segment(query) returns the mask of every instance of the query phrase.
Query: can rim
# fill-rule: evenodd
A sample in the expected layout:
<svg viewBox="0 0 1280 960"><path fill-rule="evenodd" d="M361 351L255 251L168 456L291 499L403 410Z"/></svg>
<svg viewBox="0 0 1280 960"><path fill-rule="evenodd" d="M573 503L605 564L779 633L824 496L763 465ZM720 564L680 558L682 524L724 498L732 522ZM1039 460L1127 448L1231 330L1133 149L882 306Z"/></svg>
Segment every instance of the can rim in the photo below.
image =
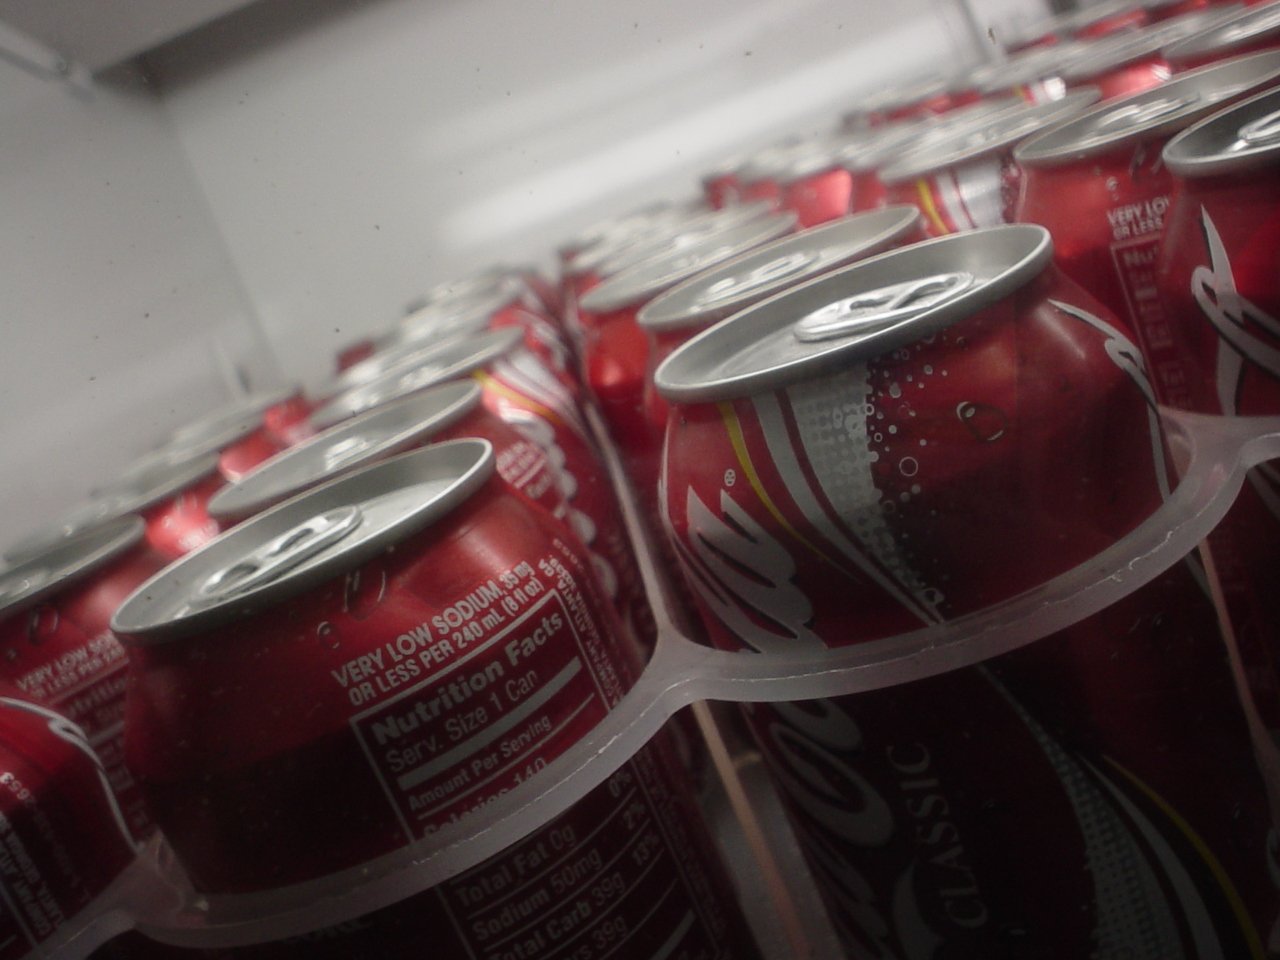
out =
<svg viewBox="0 0 1280 960"><path fill-rule="evenodd" d="M1280 33L1280 6L1264 5L1256 7L1248 7L1235 13L1223 22L1168 45L1163 52L1168 59L1177 62L1201 55L1226 51L1250 44L1273 33Z"/></svg>
<svg viewBox="0 0 1280 960"><path fill-rule="evenodd" d="M1175 176L1193 178L1240 172L1280 164L1280 88L1272 88L1212 115L1185 130L1167 144L1163 153L1164 162ZM1265 135L1259 136L1251 143L1248 134L1249 127L1260 128L1265 124Z"/></svg>
<svg viewBox="0 0 1280 960"><path fill-rule="evenodd" d="M1015 292L1041 273L1051 263L1053 247L1048 231L1036 224L1012 224L946 236L885 253L779 293L723 320L679 347L658 368L653 379L658 392L671 403L715 402L753 395L833 372L927 337ZM851 330L845 335L796 344L795 327L833 305L875 295L892 287L924 284L925 278L938 279L945 298L920 310L893 317L865 332Z"/></svg>
<svg viewBox="0 0 1280 960"><path fill-rule="evenodd" d="M480 404L481 386L471 379L445 383L376 408L345 421L273 456L212 496L206 509L215 520L241 520L328 480L400 452L455 424Z"/></svg>
<svg viewBox="0 0 1280 960"><path fill-rule="evenodd" d="M415 450L337 478L275 506L224 533L165 568L136 589L114 613L110 628L127 644L143 647L168 643L226 623L237 621L331 580L382 553L450 513L479 491L495 473L493 447L485 440L464 438ZM325 542L274 577L242 590L201 601L195 593L254 556L253 549L289 538L316 519L342 514L342 525L333 525L339 538Z"/></svg>
<svg viewBox="0 0 1280 960"><path fill-rule="evenodd" d="M804 280L881 250L919 226L923 217L914 205L900 204L855 214L785 237L736 257L684 281L652 300L639 311L637 322L645 330L656 333L683 329L722 319L738 309L795 284L797 276ZM814 246L820 251L794 273L776 275L765 285L752 284L747 290L728 288L722 295L710 296L710 292L728 282L732 284L743 273L766 269L779 258L795 253L812 253Z"/></svg>
<svg viewBox="0 0 1280 960"><path fill-rule="evenodd" d="M0 620L22 611L59 592L67 586L97 570L142 542L146 524L139 516L131 514L117 518L77 536L69 537L52 545L46 550L0 570ZM19 587L16 582L21 579L26 581L26 587Z"/></svg>
<svg viewBox="0 0 1280 960"><path fill-rule="evenodd" d="M451 338L412 355L412 361L394 369L384 376L333 397L310 415L310 422L317 430L325 430L352 417L449 380L459 378L497 359L516 347L523 339L523 332L517 327L505 327L468 336Z"/></svg>
<svg viewBox="0 0 1280 960"><path fill-rule="evenodd" d="M1063 123L1023 142L1014 151L1015 160L1025 167L1041 167L1067 164L1137 143L1171 135L1214 111L1225 101L1280 79L1280 51L1268 51L1210 65L1178 75L1159 86L1127 97L1102 103ZM1162 105L1170 109L1154 112Z"/></svg>
<svg viewBox="0 0 1280 960"><path fill-rule="evenodd" d="M693 275L792 231L798 222L798 216L794 212L786 211L742 224L719 233L714 233L681 250L665 252L639 262L609 277L583 295L579 302L579 308L587 313L598 314L613 312L646 301Z"/></svg>
<svg viewBox="0 0 1280 960"><path fill-rule="evenodd" d="M898 161L878 172L880 180L886 184L908 181L1009 148L1026 138L1067 120L1101 100L1101 91L1094 87L1083 87L1060 99L1037 105L1028 105L1022 110L994 117L989 122L959 129L943 140L907 152Z"/></svg>

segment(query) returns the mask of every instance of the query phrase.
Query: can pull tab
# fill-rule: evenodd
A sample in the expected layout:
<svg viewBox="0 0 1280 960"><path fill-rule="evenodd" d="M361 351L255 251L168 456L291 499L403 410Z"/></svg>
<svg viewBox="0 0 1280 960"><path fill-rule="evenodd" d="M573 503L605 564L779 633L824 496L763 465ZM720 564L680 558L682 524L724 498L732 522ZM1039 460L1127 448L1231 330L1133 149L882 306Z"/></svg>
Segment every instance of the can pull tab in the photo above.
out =
<svg viewBox="0 0 1280 960"><path fill-rule="evenodd" d="M1241 127L1238 133L1239 140L1248 146L1261 145L1273 142L1280 141L1280 109L1253 121Z"/></svg>
<svg viewBox="0 0 1280 960"><path fill-rule="evenodd" d="M779 280L802 271L818 258L813 254L802 251L797 251L769 261L740 276L729 277L712 284L699 299L702 303L709 303L743 293L774 283Z"/></svg>
<svg viewBox="0 0 1280 960"><path fill-rule="evenodd" d="M272 581L320 553L349 534L361 523L362 515L358 506L349 505L314 517L277 536L252 553L229 566L212 574L197 590L197 602L206 604L233 598Z"/></svg>
<svg viewBox="0 0 1280 960"><path fill-rule="evenodd" d="M1181 96L1158 98L1147 102L1116 108L1098 120L1098 127L1104 131L1116 127L1124 129L1141 127L1154 123L1196 104L1201 98L1199 94L1192 93Z"/></svg>
<svg viewBox="0 0 1280 960"><path fill-rule="evenodd" d="M374 444L366 437L355 436L345 438L329 445L324 451L322 456L325 472L332 472L340 469L347 464L363 457L371 448Z"/></svg>
<svg viewBox="0 0 1280 960"><path fill-rule="evenodd" d="M885 287L832 303L801 318L794 326L795 337L803 342L815 342L837 338L860 332L872 332L937 306L955 297L974 284L975 277L967 271L935 275Z"/></svg>

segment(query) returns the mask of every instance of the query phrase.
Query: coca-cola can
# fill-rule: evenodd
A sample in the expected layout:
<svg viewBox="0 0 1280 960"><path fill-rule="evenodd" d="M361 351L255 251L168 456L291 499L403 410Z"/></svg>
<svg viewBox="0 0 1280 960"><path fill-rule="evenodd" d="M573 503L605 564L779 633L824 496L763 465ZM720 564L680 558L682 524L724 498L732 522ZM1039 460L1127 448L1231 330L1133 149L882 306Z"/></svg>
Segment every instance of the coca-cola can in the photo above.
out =
<svg viewBox="0 0 1280 960"><path fill-rule="evenodd" d="M1024 173L1016 220L1043 224L1055 238L1055 263L1132 325L1149 360L1167 334L1168 320L1161 305L1156 280L1156 263L1173 190L1173 179L1160 157L1164 144L1174 134L1230 102L1280 82L1280 54L1256 54L1181 75L1161 88L1098 107L1021 144L1014 153ZM1152 377L1164 402L1186 405L1172 371L1152 359Z"/></svg>
<svg viewBox="0 0 1280 960"><path fill-rule="evenodd" d="M653 625L615 497L590 431L573 399L522 345L518 330L497 330L450 342L420 356L418 367L393 374L344 394L312 414L318 428L327 428L347 418L452 379L469 377L481 382L484 406L542 448L556 471L566 501L568 523L587 548L594 567L626 626L643 637L652 639Z"/></svg>
<svg viewBox="0 0 1280 960"><path fill-rule="evenodd" d="M1133 0L1104 0L1086 6L1060 19L1061 30L1078 39L1092 39L1106 37L1116 34L1132 32L1150 23L1152 18L1147 10Z"/></svg>
<svg viewBox="0 0 1280 960"><path fill-rule="evenodd" d="M1056 44L1049 47L1035 47L996 62L981 65L970 73L970 81L984 98L998 100L1012 95L1028 103L1039 104L1061 99L1066 94L1066 85L1062 77L1063 68L1088 45L1077 42Z"/></svg>
<svg viewBox="0 0 1280 960"><path fill-rule="evenodd" d="M1157 23L1205 10L1211 7L1209 0L1144 0L1142 7L1148 14L1152 22Z"/></svg>
<svg viewBox="0 0 1280 960"><path fill-rule="evenodd" d="M1163 52L1175 72L1182 72L1243 55L1280 48L1280 4L1272 3L1240 11L1221 23L1171 44Z"/></svg>
<svg viewBox="0 0 1280 960"><path fill-rule="evenodd" d="M128 674L125 652L109 629L110 617L123 599L165 565L165 561L145 544L143 520L128 515L0 572L0 680L14 687L23 698L48 706L81 727L101 763L132 836L142 841L152 828L139 793L124 764L123 737L125 688Z"/></svg>
<svg viewBox="0 0 1280 960"><path fill-rule="evenodd" d="M644 491L657 482L656 456L660 435L652 432L643 411L644 386L648 365L648 340L636 321L637 312L659 294L702 271L792 232L797 224L796 214L788 213L763 217L712 235L676 251L644 260L611 276L583 295L578 308L584 330L583 361L587 387L598 402L612 435Z"/></svg>
<svg viewBox="0 0 1280 960"><path fill-rule="evenodd" d="M307 419L311 408L295 385L279 390L249 394L174 431L161 448L173 452L173 456L196 457L215 452L219 454L219 471L228 482L233 481L263 461L309 435Z"/></svg>
<svg viewBox="0 0 1280 960"><path fill-rule="evenodd" d="M908 149L919 149L952 136L958 130L983 123L1003 114L1021 109L1025 104L1017 97L1007 96L1002 98L982 101L954 111L943 117L899 122L877 128L867 137L854 139L839 149L840 162L853 176L851 211L857 213L880 208L888 204L887 191L879 176L880 169L891 164Z"/></svg>
<svg viewBox="0 0 1280 960"><path fill-rule="evenodd" d="M518 784L574 743L617 702L637 671L639 652L622 640L580 549L545 512L532 509L496 478L492 448L485 441L461 440L410 452L339 479L248 520L143 585L117 610L111 625L128 647L133 675L128 697L125 753L156 821L200 890L225 893L273 888L339 871L428 836Z"/></svg>
<svg viewBox="0 0 1280 960"><path fill-rule="evenodd" d="M980 96L960 78L928 77L900 85L886 87L880 93L864 98L860 105L872 126L879 126L905 120L917 120L948 113L976 102Z"/></svg>
<svg viewBox="0 0 1280 960"><path fill-rule="evenodd" d="M855 265L744 310L676 350L655 375L673 405L668 426L664 503L669 530L711 640L730 649L771 652L844 646L950 620L1034 588L1114 544L1161 503L1168 479L1142 357L1122 321L1056 270L1044 229L1006 226L929 241ZM1247 956L1274 917L1275 893L1268 876L1266 801L1209 603L1182 565L1109 611L985 666L844 699L749 707L748 718L792 811L805 852L850 957L909 955L923 943L933 955L1071 958L1099 951L1115 956ZM984 542L998 528L999 549Z"/></svg>
<svg viewBox="0 0 1280 960"><path fill-rule="evenodd" d="M343 422L272 458L214 495L208 506L211 517L226 525L254 515L290 497L356 469L425 444L464 438L486 439L493 447L497 473L512 489L564 521L567 509L559 477L542 449L483 406L481 386L473 380L455 380L409 396Z"/></svg>
<svg viewBox="0 0 1280 960"><path fill-rule="evenodd" d="M167 559L176 559L217 535L219 529L207 512L207 501L225 482L218 470L218 454L212 453L192 458L183 450L165 448L147 455L134 462L112 482L94 490L88 499L59 518L6 547L4 553L5 561L17 563L46 552L63 543L129 514L140 514L146 522L146 538L151 547Z"/></svg>
<svg viewBox="0 0 1280 960"><path fill-rule="evenodd" d="M778 240L693 276L647 303L637 314L637 322L648 339L649 366L645 378L645 412L652 429L659 434L665 429L669 406L653 386L653 371L675 349L697 333L756 302L851 263L924 238L919 211L914 206L893 206L858 214Z"/></svg>
<svg viewBox="0 0 1280 960"><path fill-rule="evenodd" d="M1163 337L1149 335L1146 344L1152 363L1162 371L1161 398L1203 412L1231 416L1280 414L1280 88L1274 88L1202 121L1171 140L1162 157L1176 181L1158 264L1157 281L1167 322ZM1227 518L1208 542L1258 708L1271 730L1280 729L1280 600L1275 592L1273 571L1280 568L1280 472L1273 461L1255 468Z"/></svg>
<svg viewBox="0 0 1280 960"><path fill-rule="evenodd" d="M1100 93L1093 89L1079 89L1059 100L1002 114L991 121L960 129L955 134L927 146L905 152L897 161L879 172L891 203L915 205L920 209L927 235L934 237L1011 222L1019 189L1020 171L1013 158L1014 147L1028 137L1076 115L1100 100Z"/></svg>
<svg viewBox="0 0 1280 960"><path fill-rule="evenodd" d="M52 939L66 923L87 909L133 859L136 852L101 763L82 730L65 717L46 706L30 702L11 686L0 684L0 818L4 839L0 889L6 909L0 912L0 959L15 960L28 956Z"/></svg>
<svg viewBox="0 0 1280 960"><path fill-rule="evenodd" d="M371 914L285 941L227 950L190 951L154 944L136 935L121 939L102 951L101 960L410 960L422 957L425 943L434 956L502 960L513 957L596 957L614 960L652 960L657 957L701 957L710 960L752 960L758 956L700 814L662 735L570 810L507 850L442 885Z"/></svg>
<svg viewBox="0 0 1280 960"><path fill-rule="evenodd" d="M1162 503L1164 459L1141 356L1124 323L1051 265L1052 245L1044 228L1014 225L958 234L908 247L835 272L746 309L682 345L656 370L655 385L671 405L665 442L663 512L693 591L703 602L710 624L722 619L737 632L733 643L768 650L858 643L933 624L998 603L1070 569L1121 538ZM1001 550L976 531L1001 529Z"/></svg>
<svg viewBox="0 0 1280 960"><path fill-rule="evenodd" d="M1090 44L1080 56L1076 57L1063 69L1062 76L1068 91L1089 87L1097 89L1103 100L1112 100L1141 92L1161 85L1172 75L1172 69L1162 55L1162 48L1172 40L1163 29L1151 28L1146 30L1117 34Z"/></svg>

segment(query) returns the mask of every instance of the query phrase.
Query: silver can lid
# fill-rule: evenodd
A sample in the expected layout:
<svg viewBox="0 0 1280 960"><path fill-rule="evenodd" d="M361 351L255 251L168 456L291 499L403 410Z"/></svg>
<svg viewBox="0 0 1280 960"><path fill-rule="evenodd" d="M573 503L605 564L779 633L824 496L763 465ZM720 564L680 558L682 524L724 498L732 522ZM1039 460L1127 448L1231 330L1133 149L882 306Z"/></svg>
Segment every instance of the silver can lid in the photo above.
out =
<svg viewBox="0 0 1280 960"><path fill-rule="evenodd" d="M1170 44L1163 52L1172 63L1211 54L1227 53L1234 49L1249 46L1280 34L1280 4L1273 3L1249 7L1202 31Z"/></svg>
<svg viewBox="0 0 1280 960"><path fill-rule="evenodd" d="M420 302L427 306L447 304L461 300L468 300L493 294L500 290L505 290L516 295L523 284L516 275L516 270L504 264L495 264L475 274L434 284L421 296Z"/></svg>
<svg viewBox="0 0 1280 960"><path fill-rule="evenodd" d="M80 536L62 540L45 551L0 571L0 620L31 606L71 585L136 546L144 536L145 522L135 514L116 519Z"/></svg>
<svg viewBox="0 0 1280 960"><path fill-rule="evenodd" d="M465 376L506 354L522 341L524 333L518 328L510 327L451 340L425 349L413 356L413 362L395 370L376 380L339 395L311 414L310 421L316 429L327 429L351 417L450 380Z"/></svg>
<svg viewBox="0 0 1280 960"><path fill-rule="evenodd" d="M1058 28L1071 32L1078 31L1109 18L1122 15L1137 10L1140 5L1133 0L1102 0L1102 2L1094 3L1058 18L1053 22Z"/></svg>
<svg viewBox="0 0 1280 960"><path fill-rule="evenodd" d="M886 112L910 106L932 97L948 93L953 85L953 80L941 76L933 75L908 80L904 83L891 85L874 94L864 97L859 104L859 109L869 112Z"/></svg>
<svg viewBox="0 0 1280 960"><path fill-rule="evenodd" d="M188 459L221 450L260 428L266 411L296 395L299 390L298 385L291 385L280 389L253 393L238 399L174 431L162 445L160 449L179 451Z"/></svg>
<svg viewBox="0 0 1280 960"><path fill-rule="evenodd" d="M418 445L468 415L480 403L481 386L471 379L449 382L376 409L349 420L276 455L217 492L208 503L208 513L216 520L242 520L311 487Z"/></svg>
<svg viewBox="0 0 1280 960"><path fill-rule="evenodd" d="M1186 178L1243 173L1280 166L1280 88L1268 91L1223 110L1184 131L1166 145L1163 155L1164 162L1175 175Z"/></svg>
<svg viewBox="0 0 1280 960"><path fill-rule="evenodd" d="M772 211L772 205L765 200L730 205L719 210L707 211L677 223L658 226L620 238L615 242L603 242L582 253L569 264L566 271L571 277L594 272L606 277L632 264L666 250L689 245L719 231L732 228L742 223L768 216Z"/></svg>
<svg viewBox="0 0 1280 960"><path fill-rule="evenodd" d="M723 319L743 307L792 286L853 261L882 252L918 228L922 218L916 206L898 205L856 214L770 243L689 279L660 295L641 309L637 319L642 328L656 332L705 325Z"/></svg>
<svg viewBox="0 0 1280 960"><path fill-rule="evenodd" d="M1069 163L1111 150L1170 135L1211 113L1222 103L1254 89L1268 86L1280 78L1280 52L1268 52L1230 60L1179 75L1159 86L1125 98L1101 104L1050 130L1029 139L1015 149L1015 158L1021 165L1034 167Z"/></svg>
<svg viewBox="0 0 1280 960"><path fill-rule="evenodd" d="M647 300L687 278L721 262L793 231L798 221L798 216L790 211L755 220L707 237L682 249L656 256L638 263L613 275L586 293L580 300L581 309L589 313L606 313Z"/></svg>
<svg viewBox="0 0 1280 960"><path fill-rule="evenodd" d="M893 251L824 276L755 304L708 329L675 350L657 369L654 382L660 394L672 402L714 402L746 396L834 372L930 336L1015 292L1041 273L1053 258L1049 233L1039 225L1005 225L948 236Z"/></svg>
<svg viewBox="0 0 1280 960"><path fill-rule="evenodd" d="M404 454L332 481L262 513L207 543L151 578L126 599L112 619L112 629L134 645L167 642L246 617L339 576L389 549L410 535L445 517L478 491L495 471L491 444L481 440L457 440Z"/></svg>
<svg viewBox="0 0 1280 960"><path fill-rule="evenodd" d="M209 454L187 459L174 459L174 450L161 450L143 457L128 468L113 482L93 492L88 499L51 524L6 547L4 558L11 562L19 562L51 549L62 542L76 537L126 515L140 512L183 491L216 471L218 466L218 454Z"/></svg>
<svg viewBox="0 0 1280 960"><path fill-rule="evenodd" d="M1102 94L1096 88L1088 87L1072 93L1061 99L1038 105L1030 105L998 116L989 121L959 129L950 136L921 148L907 151L898 161L880 171L880 180L886 184L908 181L945 168L1010 148L1027 137L1077 115L1100 100Z"/></svg>

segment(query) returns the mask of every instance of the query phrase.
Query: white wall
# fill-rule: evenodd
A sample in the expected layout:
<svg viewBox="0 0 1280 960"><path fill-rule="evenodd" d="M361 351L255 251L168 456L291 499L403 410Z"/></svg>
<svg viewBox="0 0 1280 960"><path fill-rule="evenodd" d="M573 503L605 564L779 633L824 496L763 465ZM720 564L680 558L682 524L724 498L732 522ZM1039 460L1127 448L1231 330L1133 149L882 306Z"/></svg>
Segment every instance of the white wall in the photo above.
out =
<svg viewBox="0 0 1280 960"><path fill-rule="evenodd" d="M391 321L429 284L499 260L540 258L573 229L652 197L694 192L700 171L744 145L760 143L790 128L824 126L877 81L948 69L973 54L972 35L940 15L953 0L381 0L363 2L266 0L166 47L149 59L180 138L270 338L290 375L313 382L326 375L336 348Z"/></svg>
<svg viewBox="0 0 1280 960"><path fill-rule="evenodd" d="M214 359L215 347L254 380L264 384L279 376L257 335L243 295L195 183L153 95L142 89L112 89L99 85L85 97L0 60L0 208L0 287L4 294L0 320L0 546L67 507L174 426L229 398L227 381Z"/></svg>

